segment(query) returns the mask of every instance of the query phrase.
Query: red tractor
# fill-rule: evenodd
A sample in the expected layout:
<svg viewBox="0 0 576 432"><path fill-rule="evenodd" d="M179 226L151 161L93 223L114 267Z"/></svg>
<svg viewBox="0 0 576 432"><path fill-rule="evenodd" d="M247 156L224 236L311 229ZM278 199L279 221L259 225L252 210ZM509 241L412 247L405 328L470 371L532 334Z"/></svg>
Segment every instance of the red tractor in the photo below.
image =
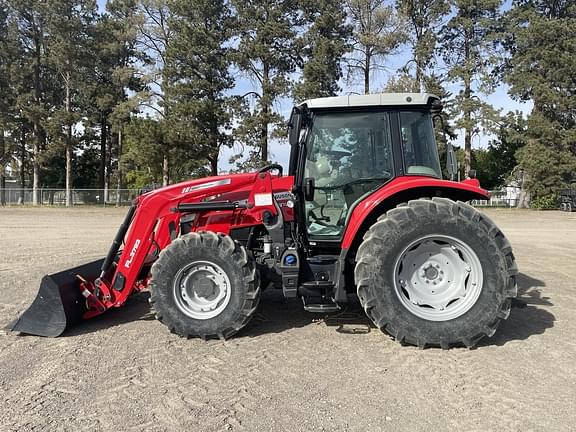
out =
<svg viewBox="0 0 576 432"><path fill-rule="evenodd" d="M228 338L244 328L256 311L263 288L281 288L286 298L300 298L307 311L325 313L339 310L354 292L373 323L401 343L448 348L454 345L474 346L483 336L493 336L500 321L509 317L511 302L517 292L515 277L517 269L510 244L491 220L464 201L489 198L475 178L459 182L443 180L432 119L443 109L438 97L428 94L382 94L313 99L293 108L289 125L290 161L287 176L280 165L268 165L257 172L196 179L144 193L134 201L105 259L44 277L34 304L9 328L25 333L58 337L72 321L94 317L113 307L121 307L132 293L149 288L156 317L173 332L185 337ZM449 143L447 150L448 171L454 174L454 154Z"/></svg>

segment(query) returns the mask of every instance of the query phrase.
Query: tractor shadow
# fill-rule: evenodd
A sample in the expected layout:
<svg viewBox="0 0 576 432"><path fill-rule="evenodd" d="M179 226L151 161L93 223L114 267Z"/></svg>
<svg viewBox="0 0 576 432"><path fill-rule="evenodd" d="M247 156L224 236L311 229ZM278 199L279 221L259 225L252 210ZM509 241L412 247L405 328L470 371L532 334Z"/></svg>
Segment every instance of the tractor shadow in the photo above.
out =
<svg viewBox="0 0 576 432"><path fill-rule="evenodd" d="M521 340L525 340L534 335L542 334L548 329L554 327L555 316L547 310L540 307L543 306L553 306L550 297L543 295L542 291L546 286L544 281L534 278L525 273L520 273L517 277L518 293L518 297L513 301L511 313L508 319L501 323L495 335L491 338L485 338L479 343L478 347L489 346L491 345L502 346L511 341Z"/></svg>
<svg viewBox="0 0 576 432"><path fill-rule="evenodd" d="M335 313L311 313L304 310L302 302L298 299L285 299L281 290L270 289L263 292L259 308L247 326L234 337L238 338L251 337L272 333L276 333L320 323L334 329L337 333L350 334L364 334L377 329L367 317L356 296L350 295L347 307ZM527 339L532 336L541 334L554 326L555 316L541 306L554 306L549 297L543 295L542 291L547 286L544 282L521 272L517 277L518 289L518 297L514 302L510 317L502 323L493 337L484 339L479 343L478 348L491 345L502 346L511 341ZM69 337L90 333L136 321L148 321L156 319L148 303L150 292L142 292L130 297L124 307L110 310L106 314L84 322L66 331L62 336Z"/></svg>
<svg viewBox="0 0 576 432"><path fill-rule="evenodd" d="M156 320L149 304L150 293L145 291L130 296L124 306L120 308L115 308L108 310L105 314L82 322L66 330L61 337L71 337L91 333L110 328L137 321L145 321Z"/></svg>
<svg viewBox="0 0 576 432"><path fill-rule="evenodd" d="M243 330L233 337L254 337L269 333L277 333L322 322L327 326L334 327L337 332L351 334L368 333L373 326L364 313L355 296L351 300L351 304L344 310L335 313L327 314L310 313L304 310L302 302L298 299L285 299L281 290L271 289L263 291L259 308L254 316ZM123 307L111 309L102 315L80 323L66 330L61 337L72 337L87 334L137 321L147 321L156 320L149 304L150 293L145 291L131 296Z"/></svg>
<svg viewBox="0 0 576 432"><path fill-rule="evenodd" d="M329 327L334 327L336 332L347 334L363 334L368 333L375 327L366 316L356 296L350 296L348 305L340 311L331 313L313 313L305 311L301 299L285 299L281 290L270 289L263 292L260 306L255 315L245 328L238 333L237 337L254 337L269 333L278 333L288 330L321 323Z"/></svg>

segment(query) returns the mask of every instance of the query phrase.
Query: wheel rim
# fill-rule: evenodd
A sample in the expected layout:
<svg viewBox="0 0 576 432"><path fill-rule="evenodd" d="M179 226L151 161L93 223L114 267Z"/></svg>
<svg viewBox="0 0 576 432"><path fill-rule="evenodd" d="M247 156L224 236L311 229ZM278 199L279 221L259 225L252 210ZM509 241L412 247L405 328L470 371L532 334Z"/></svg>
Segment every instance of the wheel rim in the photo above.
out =
<svg viewBox="0 0 576 432"><path fill-rule="evenodd" d="M482 266L475 252L465 243L452 237L440 235L433 235L423 237L411 243L399 256L395 263L394 278L394 285L396 294L403 305L412 313L421 318L432 321L446 321L459 317L468 311L476 302L482 290L483 280Z"/></svg>
<svg viewBox="0 0 576 432"><path fill-rule="evenodd" d="M173 295L177 306L181 312L194 319L205 320L218 316L227 306L231 297L231 286L229 278L222 268L215 263L203 261L196 261L181 269L176 275L173 285Z"/></svg>

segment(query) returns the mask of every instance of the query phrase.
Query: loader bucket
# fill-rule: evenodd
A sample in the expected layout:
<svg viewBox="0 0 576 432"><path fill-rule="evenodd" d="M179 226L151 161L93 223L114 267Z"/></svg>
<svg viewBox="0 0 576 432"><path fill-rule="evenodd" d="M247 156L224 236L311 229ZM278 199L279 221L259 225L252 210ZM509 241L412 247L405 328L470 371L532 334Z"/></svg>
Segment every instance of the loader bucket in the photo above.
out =
<svg viewBox="0 0 576 432"><path fill-rule="evenodd" d="M37 296L29 308L18 318L7 326L8 330L34 335L50 337L56 337L61 335L65 329L82 320L86 308L85 299L81 293L79 275L86 280L93 281L99 277L103 259L96 261L43 277Z"/></svg>

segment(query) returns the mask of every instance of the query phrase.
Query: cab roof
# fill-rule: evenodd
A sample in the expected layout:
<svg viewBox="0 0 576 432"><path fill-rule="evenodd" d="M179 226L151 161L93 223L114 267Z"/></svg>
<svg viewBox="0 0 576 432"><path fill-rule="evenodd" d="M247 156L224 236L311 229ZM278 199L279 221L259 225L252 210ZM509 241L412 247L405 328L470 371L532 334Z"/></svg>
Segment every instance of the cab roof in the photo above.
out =
<svg viewBox="0 0 576 432"><path fill-rule="evenodd" d="M439 100L438 96L428 93L380 93L378 94L338 96L310 99L303 102L300 106L306 105L309 109L336 108L372 106L425 106L430 104L434 99Z"/></svg>

